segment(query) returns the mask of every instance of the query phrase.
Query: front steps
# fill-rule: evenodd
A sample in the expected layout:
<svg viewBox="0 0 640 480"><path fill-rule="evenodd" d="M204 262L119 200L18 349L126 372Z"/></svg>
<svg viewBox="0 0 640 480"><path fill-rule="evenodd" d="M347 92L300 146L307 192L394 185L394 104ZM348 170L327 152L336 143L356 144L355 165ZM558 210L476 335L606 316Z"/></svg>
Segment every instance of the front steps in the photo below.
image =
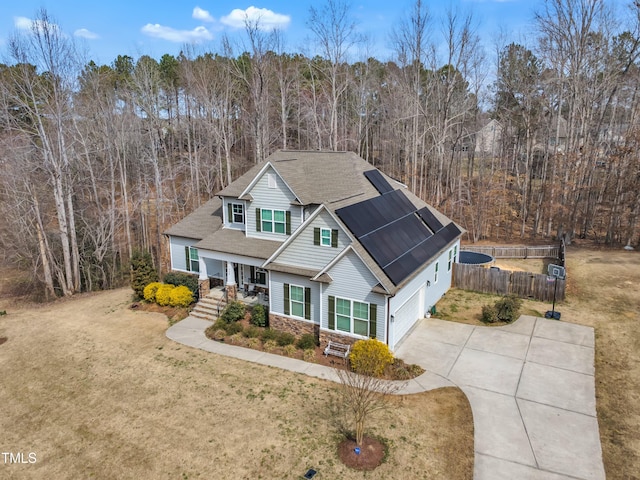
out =
<svg viewBox="0 0 640 480"><path fill-rule="evenodd" d="M223 311L226 306L226 302L224 298L217 298L210 296L206 296L201 298L190 313L190 315L196 318L214 322L218 319L219 314Z"/></svg>

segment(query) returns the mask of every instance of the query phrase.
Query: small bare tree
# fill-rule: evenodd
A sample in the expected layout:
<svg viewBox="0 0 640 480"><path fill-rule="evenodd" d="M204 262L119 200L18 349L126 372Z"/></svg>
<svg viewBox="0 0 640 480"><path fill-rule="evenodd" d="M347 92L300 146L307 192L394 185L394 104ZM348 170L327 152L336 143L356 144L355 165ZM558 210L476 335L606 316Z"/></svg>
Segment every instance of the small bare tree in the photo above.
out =
<svg viewBox="0 0 640 480"><path fill-rule="evenodd" d="M387 408L387 395L396 394L404 387L405 382L391 381L383 379L382 375L386 366L393 362L393 357L387 346L374 339L355 342L354 351L361 350L354 357L354 361L345 370L337 369L336 371L342 385L342 397L343 405L348 412L353 415L355 426L355 439L357 447L362 445L364 437L365 424L374 412Z"/></svg>

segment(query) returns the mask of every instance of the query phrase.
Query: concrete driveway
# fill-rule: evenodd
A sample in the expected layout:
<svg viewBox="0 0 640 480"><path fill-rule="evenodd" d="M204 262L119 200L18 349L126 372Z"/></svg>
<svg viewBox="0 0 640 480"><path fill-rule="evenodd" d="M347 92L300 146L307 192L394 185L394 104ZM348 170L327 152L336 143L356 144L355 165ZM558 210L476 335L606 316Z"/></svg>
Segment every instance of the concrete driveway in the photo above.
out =
<svg viewBox="0 0 640 480"><path fill-rule="evenodd" d="M604 480L605 476L595 405L594 360L594 328L528 316L523 316L511 325L500 327L475 326L433 319L422 319L395 353L406 362L419 364L427 370L445 378L461 388L469 399L474 416L475 456L474 480L510 480L517 479L546 480Z"/></svg>

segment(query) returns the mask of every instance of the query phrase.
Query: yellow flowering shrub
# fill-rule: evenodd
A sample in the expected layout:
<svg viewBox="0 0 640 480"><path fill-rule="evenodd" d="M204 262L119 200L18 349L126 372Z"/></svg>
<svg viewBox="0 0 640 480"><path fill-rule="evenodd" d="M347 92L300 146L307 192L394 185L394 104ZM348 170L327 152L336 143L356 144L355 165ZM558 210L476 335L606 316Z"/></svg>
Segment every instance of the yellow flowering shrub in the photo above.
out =
<svg viewBox="0 0 640 480"><path fill-rule="evenodd" d="M162 284L163 283L157 282L152 282L145 286L145 287L143 291L143 296L146 301L151 302L155 302L156 300L156 293L158 289Z"/></svg>
<svg viewBox="0 0 640 480"><path fill-rule="evenodd" d="M351 367L356 373L377 377L381 376L388 365L392 364L394 360L393 355L387 345L376 339L369 339L365 340L359 340L353 344L349 358Z"/></svg>
<svg viewBox="0 0 640 480"><path fill-rule="evenodd" d="M170 300L171 292L175 287L169 284L161 284L161 286L157 289L156 294L156 303L162 306L166 306L170 304Z"/></svg>
<svg viewBox="0 0 640 480"><path fill-rule="evenodd" d="M177 286L170 291L170 296L169 305L176 307L186 307L190 305L193 301L193 295L191 291L188 287L184 286Z"/></svg>

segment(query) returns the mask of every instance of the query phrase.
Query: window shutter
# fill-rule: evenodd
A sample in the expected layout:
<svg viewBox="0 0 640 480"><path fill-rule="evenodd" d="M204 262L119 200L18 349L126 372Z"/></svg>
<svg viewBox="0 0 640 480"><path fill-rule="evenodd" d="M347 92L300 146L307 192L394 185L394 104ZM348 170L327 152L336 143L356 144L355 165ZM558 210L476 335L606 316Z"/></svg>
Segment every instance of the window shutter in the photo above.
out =
<svg viewBox="0 0 640 480"><path fill-rule="evenodd" d="M320 228L316 227L314 229L314 245L319 246L320 244Z"/></svg>
<svg viewBox="0 0 640 480"><path fill-rule="evenodd" d="M289 316L290 312L290 293L289 284L284 283L284 314Z"/></svg>
<svg viewBox="0 0 640 480"><path fill-rule="evenodd" d="M285 230L286 235L291 235L291 213L290 211L286 211L286 232Z"/></svg>
<svg viewBox="0 0 640 480"><path fill-rule="evenodd" d="M256 230L257 232L261 232L261 210L260 208L256 208Z"/></svg>
<svg viewBox="0 0 640 480"><path fill-rule="evenodd" d="M255 267L254 266L250 266L250 283L256 283Z"/></svg>
<svg viewBox="0 0 640 480"><path fill-rule="evenodd" d="M307 287L304 290L305 311L304 313L305 319L310 320L311 320L311 289Z"/></svg>
<svg viewBox="0 0 640 480"><path fill-rule="evenodd" d="M335 330L335 297L333 296L328 296L328 328L331 330Z"/></svg>
<svg viewBox="0 0 640 480"><path fill-rule="evenodd" d="M369 335L372 339L377 337L377 327L376 323L377 317L377 305L372 303L371 303L369 307Z"/></svg>
<svg viewBox="0 0 640 480"><path fill-rule="evenodd" d="M186 262L185 266L185 270L190 271L191 271L190 264L190 251L189 246L185 246L185 258Z"/></svg>
<svg viewBox="0 0 640 480"><path fill-rule="evenodd" d="M331 247L336 248L338 247L338 231L337 229L333 229L331 232Z"/></svg>
<svg viewBox="0 0 640 480"><path fill-rule="evenodd" d="M228 203L228 223L233 223L233 207L231 203Z"/></svg>

